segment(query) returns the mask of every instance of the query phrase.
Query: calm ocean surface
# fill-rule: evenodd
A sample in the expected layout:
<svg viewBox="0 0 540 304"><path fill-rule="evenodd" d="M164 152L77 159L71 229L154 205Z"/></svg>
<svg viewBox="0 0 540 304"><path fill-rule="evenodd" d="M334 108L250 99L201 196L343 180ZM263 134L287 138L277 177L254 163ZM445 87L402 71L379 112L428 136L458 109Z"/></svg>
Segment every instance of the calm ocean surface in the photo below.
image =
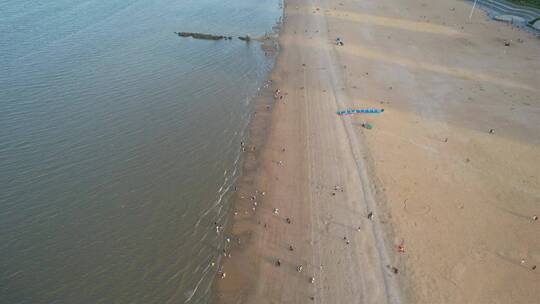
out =
<svg viewBox="0 0 540 304"><path fill-rule="evenodd" d="M261 86L272 64L272 58L265 56L258 43L247 44L237 39L230 41L205 41L180 38L173 31L194 31L237 36L249 33L255 36L270 32L281 14L279 0L4 0L0 1L0 303L209 303L215 270L209 265L219 254L217 246L224 240L214 232L213 222L223 223L228 206L227 191L237 174L240 144L248 122L252 98Z"/></svg>

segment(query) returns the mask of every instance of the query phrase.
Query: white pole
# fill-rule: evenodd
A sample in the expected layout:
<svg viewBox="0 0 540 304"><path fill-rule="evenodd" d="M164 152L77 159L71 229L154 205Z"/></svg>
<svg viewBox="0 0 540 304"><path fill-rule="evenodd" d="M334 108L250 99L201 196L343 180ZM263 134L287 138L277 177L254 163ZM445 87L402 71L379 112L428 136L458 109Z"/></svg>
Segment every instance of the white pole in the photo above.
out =
<svg viewBox="0 0 540 304"><path fill-rule="evenodd" d="M471 19L475 8L477 3L477 0L475 0L472 8L471 11L469 18L470 19Z"/></svg>

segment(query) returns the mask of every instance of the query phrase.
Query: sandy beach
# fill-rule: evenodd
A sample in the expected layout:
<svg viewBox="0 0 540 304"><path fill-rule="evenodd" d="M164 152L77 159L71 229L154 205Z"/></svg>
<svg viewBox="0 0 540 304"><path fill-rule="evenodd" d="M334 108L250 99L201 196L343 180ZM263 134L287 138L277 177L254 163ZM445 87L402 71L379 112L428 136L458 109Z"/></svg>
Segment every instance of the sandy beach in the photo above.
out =
<svg viewBox="0 0 540 304"><path fill-rule="evenodd" d="M540 297L540 222L534 218L540 215L540 42L538 38L505 24L488 20L483 12L477 11L469 20L470 4L460 1L382 0L378 1L324 0L286 0L284 11L284 22L279 38L280 52L270 78L273 84L262 94L251 128L251 137L245 148L244 174L240 179L232 212L233 222L230 233L229 257L222 259L221 270L227 275L217 279L217 302L222 303L539 303ZM338 116L335 111L346 109L384 108L384 113ZM336 46L338 36L344 44Z"/></svg>

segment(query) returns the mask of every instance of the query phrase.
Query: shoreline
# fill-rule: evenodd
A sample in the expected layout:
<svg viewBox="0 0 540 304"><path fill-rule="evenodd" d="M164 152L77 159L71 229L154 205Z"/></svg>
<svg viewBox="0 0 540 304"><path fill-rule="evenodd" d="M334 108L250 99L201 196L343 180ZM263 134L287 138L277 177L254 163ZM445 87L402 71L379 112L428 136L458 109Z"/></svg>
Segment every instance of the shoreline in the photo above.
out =
<svg viewBox="0 0 540 304"><path fill-rule="evenodd" d="M219 259L217 259L217 270L213 285L213 303L220 303L225 301L223 297L223 286L220 275L230 276L237 271L245 275L249 272L256 273L257 267L255 260L241 260L242 265L238 265L239 259L238 255L245 247L252 235L250 231L238 227L239 222L254 220L248 210L252 208L242 203L245 199L244 193L253 193L257 191L253 181L257 179L261 165L261 155L266 143L271 122L274 102L273 95L272 74L276 68L276 63L279 56L279 35L283 28L284 10L282 1L279 6L283 13L276 24L272 26L272 34L264 34L264 39L254 38L260 42L261 51L266 54L273 53L273 66L262 86L255 97L253 102L254 106L241 147L242 151L240 173L232 187L230 199L230 208L227 212L223 240L224 247ZM241 281L236 281L224 288L245 289L246 277ZM237 215L235 210L243 209L245 213ZM257 275L251 275L249 279L255 280Z"/></svg>
<svg viewBox="0 0 540 304"><path fill-rule="evenodd" d="M257 261L245 256L243 252L250 243L254 231L250 231L256 220L252 211L253 204L249 194L253 193L262 196L263 191L259 191L257 185L262 164L262 154L265 148L268 134L268 129L271 125L273 99L272 86L268 79L264 88L260 90L260 94L256 97L253 115L248 128L248 138L245 142L241 173L238 178L231 199L231 210L228 215L228 224L225 229L225 238L231 242L225 242L227 255L221 257L221 263L214 283L216 287L215 297L217 303L226 302L223 289L244 289L249 290L253 287L246 287L250 281L257 279ZM227 277L236 276L243 279L221 281L220 276L222 270ZM260 197L259 204L264 203Z"/></svg>
<svg viewBox="0 0 540 304"><path fill-rule="evenodd" d="M534 286L538 273L535 266L540 263L540 241L534 239L536 232L532 215L540 214L534 198L539 197L540 182L538 176L540 115L534 76L540 68L540 44L528 34L489 20L479 13L470 21L468 3L456 1L426 5L419 0L385 0L377 5L347 1L321 0L314 7L303 0L290 0L284 2L282 26L279 35L279 52L268 78L273 82L256 100L256 113L249 125L249 142L230 212L231 257L223 258L224 279L215 278L216 303L353 303L359 300L368 303L436 303L529 302L540 296ZM380 115L336 117L337 109L362 108L385 108ZM334 46L335 36L345 41L344 46ZM364 128L364 122L375 126L373 130ZM513 109L524 109L516 115ZM281 92L274 98L275 89Z"/></svg>

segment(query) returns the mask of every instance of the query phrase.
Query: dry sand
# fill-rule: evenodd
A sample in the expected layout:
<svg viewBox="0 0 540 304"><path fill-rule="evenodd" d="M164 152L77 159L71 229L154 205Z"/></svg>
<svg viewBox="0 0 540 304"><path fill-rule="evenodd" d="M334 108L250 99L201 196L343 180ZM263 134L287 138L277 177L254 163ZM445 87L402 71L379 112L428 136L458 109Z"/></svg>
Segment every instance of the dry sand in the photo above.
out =
<svg viewBox="0 0 540 304"><path fill-rule="evenodd" d="M470 5L460 1L381 0L355 1L319 0L287 0L285 9L284 27L279 39L281 50L271 77L274 89L281 89L284 98L273 101L271 92L266 92L253 123L250 145L234 208L231 254L221 265L227 277L217 280L218 303L540 303L540 289L540 263L540 222L531 219L540 213L540 43L538 38L501 23L490 21L479 11L469 20ZM379 115L336 116L336 110L347 108L383 107L386 111ZM361 127L364 122L373 123L371 131ZM336 46L333 42L339 36L345 46ZM403 244L405 252L397 252L398 244ZM265 102L272 102L268 111Z"/></svg>

